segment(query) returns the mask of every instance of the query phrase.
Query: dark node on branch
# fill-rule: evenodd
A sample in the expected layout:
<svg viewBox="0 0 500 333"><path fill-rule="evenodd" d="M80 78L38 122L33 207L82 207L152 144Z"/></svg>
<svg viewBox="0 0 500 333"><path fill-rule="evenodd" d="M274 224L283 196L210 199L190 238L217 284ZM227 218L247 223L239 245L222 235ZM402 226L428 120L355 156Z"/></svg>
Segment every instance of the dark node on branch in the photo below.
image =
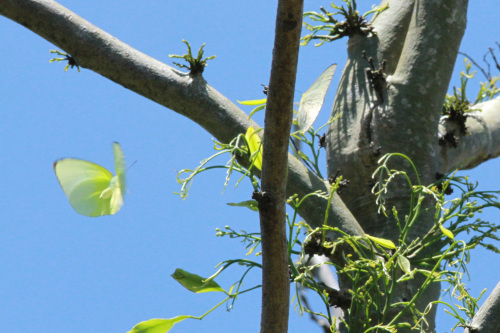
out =
<svg viewBox="0 0 500 333"><path fill-rule="evenodd" d="M313 255L317 255L319 256L323 255L327 256L331 255L331 249L327 248L323 246L323 233L317 232L315 232L309 237L307 241L304 245L304 253L309 256L312 257ZM328 241L327 237L324 241Z"/></svg>
<svg viewBox="0 0 500 333"><path fill-rule="evenodd" d="M332 288L327 288L328 296L328 301L330 306L336 307L340 308L345 311L349 310L350 307L352 302L352 296L350 292L346 289L337 290Z"/></svg>
<svg viewBox="0 0 500 333"><path fill-rule="evenodd" d="M256 200L258 204L259 211L265 211L269 206L273 204L273 196L271 192L267 191L254 191L252 194L252 199Z"/></svg>
<svg viewBox="0 0 500 333"><path fill-rule="evenodd" d="M67 65L65 67L65 71L67 71L70 66L72 70L75 65L77 68L78 72L80 72L80 67L77 63L75 59L69 54L62 52L58 50L50 50L50 53L55 53L59 55L63 56L63 58L54 58L48 61L51 63L56 61L58 62L63 61L67 61Z"/></svg>
<svg viewBox="0 0 500 333"><path fill-rule="evenodd" d="M170 58L176 58L183 59L189 63L189 66L173 62L173 64L180 68L185 68L189 70L189 74L194 76L203 73L204 69L207 65L207 61L215 58L215 55L202 59L204 53L203 49L205 45L203 43L199 50L196 58L193 57L190 44L185 40L182 41L187 45L188 50L187 54L183 55L169 55Z"/></svg>
<svg viewBox="0 0 500 333"><path fill-rule="evenodd" d="M449 183L444 192L445 195L451 195L453 192L453 188L452 188ZM437 172L435 176L436 180L441 180L445 175L441 173ZM438 192L443 192L443 182L440 182L440 183L436 185L436 188L440 191Z"/></svg>
<svg viewBox="0 0 500 333"><path fill-rule="evenodd" d="M435 179L438 180L442 179L442 178L446 175L438 172L437 172L435 176Z"/></svg>
<svg viewBox="0 0 500 333"><path fill-rule="evenodd" d="M267 85L261 84L264 88L263 87L263 91L264 95L268 96L267 95L268 93L268 89L269 87Z"/></svg>
<svg viewBox="0 0 500 333"><path fill-rule="evenodd" d="M350 183L350 180L345 179L341 179L338 183L338 186L337 193L341 194L343 189L346 189ZM333 184L337 182L339 177L340 171L340 169L338 169L335 175L335 176L329 178L328 180L330 184Z"/></svg>
<svg viewBox="0 0 500 333"><path fill-rule="evenodd" d="M454 131L449 131L451 132L447 132L444 136L440 136L439 139L439 145L443 146L447 145L449 147L456 148L458 144L459 137L455 135Z"/></svg>
<svg viewBox="0 0 500 333"><path fill-rule="evenodd" d="M322 148L326 148L326 135L324 132L324 134L320 136L321 135L316 135L319 139L319 147Z"/></svg>
<svg viewBox="0 0 500 333"><path fill-rule="evenodd" d="M468 116L467 113L471 111L471 103L467 100L462 100L456 97L452 97L448 100L447 100L443 106L442 115L448 116L448 121L457 124L459 128L460 135L466 135L468 134L466 125L466 121Z"/></svg>
<svg viewBox="0 0 500 333"><path fill-rule="evenodd" d="M371 67L365 69L366 74L371 87L372 87L375 92L377 100L375 103L375 107L383 103L384 101L384 93L387 87L386 75L385 71L387 60L384 59L377 70L374 63L374 58L370 57L368 58L365 51L362 52L362 58L366 59Z"/></svg>
<svg viewBox="0 0 500 333"><path fill-rule="evenodd" d="M381 155L381 151L382 147L380 146L376 146L372 143L371 142L370 147L374 149L373 156L377 157Z"/></svg>
<svg viewBox="0 0 500 333"><path fill-rule="evenodd" d="M379 106L384 103L384 95L386 91L387 87L386 75L385 70L387 62L384 58L377 70L375 66L373 57L368 58L364 50L362 53L362 58L367 60L370 66L371 67L364 69L370 86L370 90L375 92L375 100L363 120L362 126L365 130L364 132L365 138L361 139L359 144L366 143L373 145L372 140L372 133L371 124L373 116L374 110Z"/></svg>

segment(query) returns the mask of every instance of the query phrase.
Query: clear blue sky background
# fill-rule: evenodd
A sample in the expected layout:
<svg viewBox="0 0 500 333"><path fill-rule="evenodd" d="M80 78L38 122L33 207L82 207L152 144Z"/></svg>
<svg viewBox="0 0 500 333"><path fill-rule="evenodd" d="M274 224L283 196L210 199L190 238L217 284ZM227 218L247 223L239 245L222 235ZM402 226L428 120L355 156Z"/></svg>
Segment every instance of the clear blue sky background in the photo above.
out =
<svg viewBox="0 0 500 333"><path fill-rule="evenodd" d="M0 194L0 326L2 332L86 332L126 332L138 322L155 317L172 317L183 314L200 315L221 300L221 294L191 294L169 277L178 266L205 276L212 275L216 264L225 259L243 257L246 251L237 241L215 237L215 228L229 225L238 230L257 231L258 215L245 209L229 207L225 203L249 199L252 190L246 183L235 191L231 184L222 196L224 173L213 172L197 178L186 201L172 193L180 189L175 177L178 170L196 167L200 160L212 154L212 137L196 124L90 71L65 70L62 63L49 63L54 46L16 23L0 16ZM207 56L215 54L217 58L209 63L204 76L210 84L233 101L263 98L260 84L268 82L273 40L276 1L140 1L124 0L119 2L62 0L62 4L89 21L146 54L170 64L169 54L185 54L184 38L196 49L204 42ZM120 141L129 164L138 161L128 172L128 192L124 208L114 216L90 218L75 214L60 188L52 169L52 163L59 158L72 157L87 159L113 170L112 141ZM240 297L230 314L221 308L201 321L186 321L175 326L172 332L255 332L259 330L260 294L260 290ZM297 100L329 64L338 63L339 67L318 124L327 119L338 79L346 57L345 39L319 48L309 46L301 49L297 83ZM487 48L500 39L500 28L497 23L500 6L496 0L471 1L468 26L461 49L480 61ZM500 276L500 257L479 249L472 255L470 291L475 296L484 288L493 289ZM500 190L499 161L493 160L467 173L486 190ZM292 312L289 332L320 332L306 315L302 318ZM454 321L439 308L438 332L447 332ZM229 288L241 271L223 275L219 282ZM329 2L306 1L305 10L315 10ZM499 211L484 211L483 218L498 222ZM453 83L458 83L463 58L459 57ZM373 2L364 0L358 2L362 12L370 8ZM245 286L258 282L260 272L256 271Z"/></svg>

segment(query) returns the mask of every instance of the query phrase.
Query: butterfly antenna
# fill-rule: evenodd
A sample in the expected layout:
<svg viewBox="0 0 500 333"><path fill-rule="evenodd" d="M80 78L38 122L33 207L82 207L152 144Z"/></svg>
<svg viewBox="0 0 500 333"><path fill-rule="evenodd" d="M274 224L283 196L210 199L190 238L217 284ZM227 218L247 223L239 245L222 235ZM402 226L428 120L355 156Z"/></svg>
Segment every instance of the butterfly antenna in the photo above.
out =
<svg viewBox="0 0 500 333"><path fill-rule="evenodd" d="M127 167L127 171L138 162L137 161L136 159L131 165Z"/></svg>

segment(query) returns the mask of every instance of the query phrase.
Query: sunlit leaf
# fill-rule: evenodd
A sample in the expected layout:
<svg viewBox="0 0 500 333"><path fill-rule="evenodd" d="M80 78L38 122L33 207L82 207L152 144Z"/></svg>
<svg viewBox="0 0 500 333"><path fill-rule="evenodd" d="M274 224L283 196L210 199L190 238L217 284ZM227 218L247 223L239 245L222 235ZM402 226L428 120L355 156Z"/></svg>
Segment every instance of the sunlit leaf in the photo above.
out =
<svg viewBox="0 0 500 333"><path fill-rule="evenodd" d="M244 201L237 203L228 203L226 204L230 206L241 207L246 207L254 211L258 211L258 204L256 200L246 200L248 201Z"/></svg>
<svg viewBox="0 0 500 333"><path fill-rule="evenodd" d="M184 287L189 290L196 293L209 292L225 292L224 289L219 286L215 281L211 280L206 281L207 279L195 274L193 274L182 269L177 268L171 276Z"/></svg>
<svg viewBox="0 0 500 333"><path fill-rule="evenodd" d="M452 239L453 240L454 240L454 236L452 232L448 229L445 228L441 225L439 225L440 228L443 233L444 234L448 237Z"/></svg>
<svg viewBox="0 0 500 333"><path fill-rule="evenodd" d="M334 73L337 65L333 64L325 70L307 91L302 96L297 116L299 128L302 133L307 132L316 119L322 107L327 92Z"/></svg>
<svg viewBox="0 0 500 333"><path fill-rule="evenodd" d="M248 148L249 148L251 156L251 160L254 164L254 166L258 168L260 171L262 168L262 143L260 138L257 132L253 127L249 127L246 132L245 137L249 146Z"/></svg>
<svg viewBox="0 0 500 333"><path fill-rule="evenodd" d="M239 104L252 106L264 104L267 102L267 98L263 98L265 99L254 100L238 101L237 101Z"/></svg>
<svg viewBox="0 0 500 333"><path fill-rule="evenodd" d="M145 321L139 323L132 328L133 329L126 333L164 333L169 331L175 324L188 318L193 318L195 317L185 315L181 315L173 318L167 319L152 319Z"/></svg>
<svg viewBox="0 0 500 333"><path fill-rule="evenodd" d="M255 108L250 112L249 117L250 118L256 113L259 111L260 111L266 108L266 107L265 103L264 105L260 105Z"/></svg>
<svg viewBox="0 0 500 333"><path fill-rule="evenodd" d="M366 237L375 243L386 248L392 249L396 249L396 247L394 243L390 240L385 239L372 236L365 234Z"/></svg>

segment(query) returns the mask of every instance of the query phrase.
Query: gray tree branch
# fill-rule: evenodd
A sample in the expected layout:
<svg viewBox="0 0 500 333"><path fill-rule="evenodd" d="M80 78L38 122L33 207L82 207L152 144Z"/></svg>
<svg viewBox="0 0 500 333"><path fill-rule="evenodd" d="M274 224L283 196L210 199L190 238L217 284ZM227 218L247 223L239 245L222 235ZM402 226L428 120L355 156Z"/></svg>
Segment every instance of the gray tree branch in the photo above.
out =
<svg viewBox="0 0 500 333"><path fill-rule="evenodd" d="M481 110L468 114L466 121L467 135L461 134L458 124L449 120L448 117L443 117L440 122L440 129L441 135L447 133L453 133L457 139L457 146L453 147L448 144L441 145L440 154L441 173L447 173L457 169L470 169L493 158L500 156L500 97L492 100L472 106L472 109L476 109Z"/></svg>
<svg viewBox="0 0 500 333"><path fill-rule="evenodd" d="M200 76L193 77L179 71L136 50L105 32L54 1L46 0L3 0L0 4L0 14L24 26L73 56L79 65L103 76L194 121L222 142L228 142L251 126L260 127L234 104L213 88ZM287 188L287 195L297 194L301 197L318 190L329 192L329 185L307 169L294 156L289 156L289 170ZM359 235L364 232L337 194L334 194L334 201L329 212L328 221L329 225L338 227L349 234ZM305 203L298 213L313 227L323 225L327 201L321 198L312 198Z"/></svg>
<svg viewBox="0 0 500 333"><path fill-rule="evenodd" d="M499 331L500 323L500 284L499 282L481 307L476 314L473 319L469 327L464 330L464 333L496 333Z"/></svg>
<svg viewBox="0 0 500 333"><path fill-rule="evenodd" d="M433 182L438 171L437 157L439 152L438 125L444 101L466 23L468 0L437 1L431 0L388 0L389 8L375 16L372 22L376 35L357 34L350 37L348 44L348 60L342 75L332 111L332 115L341 114L340 119L330 126L327 136L327 151L328 177L332 176L339 170L344 177L350 180L349 188L340 195L367 234L397 241L399 234L394 218L378 214L378 208L370 191L374 184L372 175L377 166L378 159L384 154L397 152L407 155L415 164L421 180L425 185ZM410 207L410 187L402 177L394 179L385 198L387 207L396 207L400 217L408 214ZM435 222L431 200L425 203L418 220L409 233L411 240L424 235ZM422 282L417 278L405 285L398 285L395 299L410 299ZM440 287L437 283L432 285L418 301L417 306L423 310L429 302L439 297ZM390 169L405 170L415 183L415 176L404 159L391 159ZM431 311L427 317L430 325L429 331L433 330L435 312ZM379 80L374 82L367 73L368 69L371 74L379 72ZM339 284L345 288L345 283L340 276ZM373 67L370 63L368 58L373 58Z"/></svg>

